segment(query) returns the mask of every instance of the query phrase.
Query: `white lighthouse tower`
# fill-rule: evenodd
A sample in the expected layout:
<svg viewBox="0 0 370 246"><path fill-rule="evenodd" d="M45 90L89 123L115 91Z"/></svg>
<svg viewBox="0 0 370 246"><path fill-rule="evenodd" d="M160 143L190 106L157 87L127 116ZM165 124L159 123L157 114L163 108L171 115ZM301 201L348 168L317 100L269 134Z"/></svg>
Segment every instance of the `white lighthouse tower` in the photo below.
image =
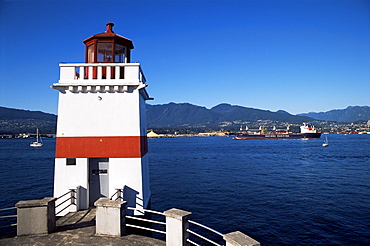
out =
<svg viewBox="0 0 370 246"><path fill-rule="evenodd" d="M59 91L59 97L55 163L54 197L58 197L73 189L77 189L77 205L70 209L85 209L94 205L95 201L101 197L111 197L118 191L123 193L123 198L129 207L144 208L149 208L151 194L149 181L146 115L146 108L145 101L150 99L146 89L146 82L139 63L130 63L130 51L134 48L132 41L113 32L114 23L107 23L107 30L103 33L92 36L83 41L86 46L85 63L71 64L60 64L60 80L51 87ZM62 211L61 216L69 211ZM57 212L61 210L58 206Z"/></svg>

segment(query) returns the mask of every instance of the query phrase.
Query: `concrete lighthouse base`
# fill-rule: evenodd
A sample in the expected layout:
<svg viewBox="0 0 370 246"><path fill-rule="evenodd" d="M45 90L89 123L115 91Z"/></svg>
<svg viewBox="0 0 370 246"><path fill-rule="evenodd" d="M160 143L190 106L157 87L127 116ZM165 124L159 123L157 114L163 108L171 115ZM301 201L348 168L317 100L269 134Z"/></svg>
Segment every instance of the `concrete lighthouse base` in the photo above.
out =
<svg viewBox="0 0 370 246"><path fill-rule="evenodd" d="M148 208L151 195L150 189L149 178L148 155L141 158L76 158L72 165L67 163L69 158L56 158L55 163L54 197L59 197L72 189L76 189L77 196L77 200L76 204L71 205L70 208L60 212L65 206L57 207L57 214L63 216L69 212L73 212L93 206L95 201L102 197L111 198L119 189L122 194L121 200L127 201L127 206L140 209L144 208ZM138 211L129 211L128 214L135 215L141 215ZM57 205L61 202L57 200Z"/></svg>

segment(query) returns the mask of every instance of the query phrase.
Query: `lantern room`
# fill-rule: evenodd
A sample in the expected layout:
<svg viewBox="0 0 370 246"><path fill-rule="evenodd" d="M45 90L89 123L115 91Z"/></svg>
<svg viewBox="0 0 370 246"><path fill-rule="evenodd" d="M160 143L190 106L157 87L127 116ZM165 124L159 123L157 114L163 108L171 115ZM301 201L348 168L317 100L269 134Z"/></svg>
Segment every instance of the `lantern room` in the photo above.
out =
<svg viewBox="0 0 370 246"><path fill-rule="evenodd" d="M130 50L134 48L133 44L131 40L119 35L114 33L113 28L114 24L110 22L106 24L107 28L105 32L91 36L82 42L86 45L85 63L130 63Z"/></svg>

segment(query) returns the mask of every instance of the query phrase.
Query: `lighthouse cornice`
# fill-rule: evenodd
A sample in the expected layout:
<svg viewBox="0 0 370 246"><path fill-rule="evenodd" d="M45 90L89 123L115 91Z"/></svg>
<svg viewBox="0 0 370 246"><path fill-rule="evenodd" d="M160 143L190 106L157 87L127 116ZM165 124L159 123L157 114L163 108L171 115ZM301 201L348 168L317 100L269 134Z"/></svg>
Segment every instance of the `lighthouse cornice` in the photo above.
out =
<svg viewBox="0 0 370 246"><path fill-rule="evenodd" d="M50 88L55 89L59 91L64 94L67 93L79 94L80 93L86 94L87 93L111 93L109 94L116 93L131 93L135 91L136 90L138 90L144 100L152 100L155 98L151 98L145 88L146 88L146 84L141 83L138 85L72 85L66 84L54 83Z"/></svg>

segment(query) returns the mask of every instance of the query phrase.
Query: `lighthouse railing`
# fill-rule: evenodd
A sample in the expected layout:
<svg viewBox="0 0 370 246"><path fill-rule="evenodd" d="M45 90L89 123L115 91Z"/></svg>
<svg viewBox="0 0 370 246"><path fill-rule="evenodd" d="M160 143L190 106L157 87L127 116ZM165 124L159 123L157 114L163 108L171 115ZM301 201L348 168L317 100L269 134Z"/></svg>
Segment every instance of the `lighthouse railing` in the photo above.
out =
<svg viewBox="0 0 370 246"><path fill-rule="evenodd" d="M189 219L192 213L174 208L166 211L162 212L139 208L125 207L125 205L119 209L139 211L145 214L149 213L153 216L160 216L162 221L144 217L131 216L123 214L125 218L120 226L146 230L157 233L166 235L166 245L187 245L189 244L198 246L208 244L219 246L235 246L239 245L252 246L260 246L259 242L239 231L223 234L213 229L196 222ZM0 212L9 211L17 209L17 215L8 215L0 216L0 219L15 218L18 220L16 224L6 225L3 227L14 226L18 226L17 235L20 236L35 234L49 234L55 230L55 201L70 194L72 195L64 201L70 200L75 202L75 191L71 190L57 198L45 198L41 200L21 201L17 203L15 207L0 209ZM197 229L193 229L194 225L216 234L223 239L214 240L213 236L201 234ZM30 218L37 218L36 227L29 223ZM132 221L137 220L141 222L139 224L127 223L126 218ZM102 213L99 218L95 219L105 221L106 213ZM196 236L196 239L191 239L191 236ZM127 203L121 201L121 205ZM43 225L47 221L48 226ZM105 200L109 198L99 198ZM104 205L104 201L100 205ZM116 204L112 207L116 208ZM161 228L156 227L157 224ZM118 228L120 232L122 230Z"/></svg>
<svg viewBox="0 0 370 246"><path fill-rule="evenodd" d="M167 235L166 236L166 245L194 245L198 246L202 245L231 246L241 245L252 246L260 246L259 242L238 231L225 234L223 234L211 228L189 219L192 213L174 208L164 212L160 212L146 209L128 207L125 209L139 211L145 213L149 213L153 216L161 216L161 220L165 217L165 221L162 221L154 220L141 217L130 216L126 215L125 218L128 219L142 221L141 225L128 224L126 220L125 226L146 230Z"/></svg>
<svg viewBox="0 0 370 246"><path fill-rule="evenodd" d="M164 214L165 213L156 211L145 209L141 209L129 207L125 208L128 210L137 211L145 213L149 213L155 215L159 215L162 219L162 221L157 220L153 220L140 217L131 216L127 215L124 217L127 219L131 219L132 221L136 220L139 221L144 222L143 225L144 225L145 222L152 224L150 225L157 224L155 225L159 225L163 228L156 228L156 229L149 227L142 226L131 223L131 224L126 223L125 227L130 227L145 230L154 232L162 234L166 234L166 230L165 229L166 223L164 220Z"/></svg>
<svg viewBox="0 0 370 246"><path fill-rule="evenodd" d="M123 193L124 187L123 189L119 188L116 188L116 192L110 197L110 200L115 200L115 201L120 200L124 199L123 198ZM117 197L114 199L115 195Z"/></svg>
<svg viewBox="0 0 370 246"><path fill-rule="evenodd" d="M81 84L92 85L99 80L100 85L102 81L106 84L117 84L128 85L141 83L145 83L146 81L144 74L141 68L139 63L75 63L71 64L67 63L59 64L60 68L60 77L59 84Z"/></svg>
<svg viewBox="0 0 370 246"><path fill-rule="evenodd" d="M223 243L221 244L217 242L214 241L217 239L209 239L209 238L211 234L207 236L201 234L201 233L205 234L204 233L210 232L219 236L218 241L223 241L223 236L225 235L211 228L194 221L190 220L188 220L188 221L190 225L188 226L193 228L192 229L188 228L186 231L197 238L197 240L202 241L202 240L214 245L218 246L222 246L224 245ZM186 240L190 243L194 245L203 245L201 244L197 244L200 242L195 242L195 239L191 240L190 237ZM191 225L193 225L198 226L198 230L202 230L204 231L202 232L196 232ZM206 231L205 231L202 229L206 229Z"/></svg>
<svg viewBox="0 0 370 246"><path fill-rule="evenodd" d="M9 208L0 209L0 213L4 215L1 215L0 218L0 231L4 233L10 233L11 231L11 227L17 226L16 220L14 224L14 218L16 219L18 214L14 214L14 212L16 213L16 207L11 207ZM4 228L9 228L8 230ZM0 235L2 234L1 232Z"/></svg>
<svg viewBox="0 0 370 246"><path fill-rule="evenodd" d="M70 189L69 191L62 195L57 198L56 201L58 201L58 205L55 206L55 210L56 209L62 205L66 203L66 206L58 210L58 212L56 212L56 216L57 215L61 213L68 208L73 205L77 205L76 202L76 189ZM65 198L68 194L70 196L66 198ZM65 200L60 200L63 198ZM66 202L71 201L68 203Z"/></svg>

